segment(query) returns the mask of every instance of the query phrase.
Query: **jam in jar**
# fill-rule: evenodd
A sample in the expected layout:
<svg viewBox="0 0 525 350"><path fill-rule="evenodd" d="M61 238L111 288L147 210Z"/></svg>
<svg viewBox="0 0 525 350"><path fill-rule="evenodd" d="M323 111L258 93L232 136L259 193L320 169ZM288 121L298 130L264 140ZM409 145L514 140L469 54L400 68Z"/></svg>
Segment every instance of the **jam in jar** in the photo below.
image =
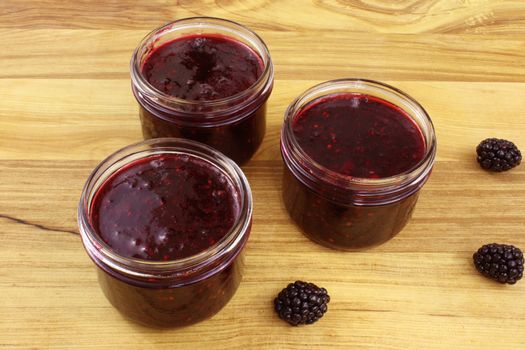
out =
<svg viewBox="0 0 525 350"><path fill-rule="evenodd" d="M436 143L433 125L425 110L414 100L404 93L388 85L373 81L354 79L343 79L323 83L308 90L293 102L287 109L281 135L281 151L285 166L283 178L283 199L290 216L308 237L314 241L334 249L355 250L380 244L390 239L402 230L409 219L417 201L419 191L431 174L436 152Z"/></svg>
<svg viewBox="0 0 525 350"><path fill-rule="evenodd" d="M99 282L107 298L122 314L142 324L154 326L185 326L210 317L226 305L237 289L242 275L242 251L251 229L252 200L248 182L236 164L225 156L205 145L189 140L164 138L146 141L127 147L111 155L93 171L84 188L79 207L79 225L83 243L89 255L98 267Z"/></svg>
<svg viewBox="0 0 525 350"><path fill-rule="evenodd" d="M273 86L273 67L267 47L257 34L245 27L233 22L216 18L198 17L175 21L153 31L139 44L132 57L131 64L132 89L140 107L140 116L144 138L173 137L187 138L205 143L219 150L239 164L247 162L259 147L265 134L266 103Z"/></svg>

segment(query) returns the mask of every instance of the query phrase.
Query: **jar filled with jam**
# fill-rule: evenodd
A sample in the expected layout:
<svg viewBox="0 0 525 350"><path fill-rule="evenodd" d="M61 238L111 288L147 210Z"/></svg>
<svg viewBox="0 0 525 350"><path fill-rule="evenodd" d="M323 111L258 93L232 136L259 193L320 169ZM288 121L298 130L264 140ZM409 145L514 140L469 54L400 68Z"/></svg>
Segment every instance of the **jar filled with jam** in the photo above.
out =
<svg viewBox="0 0 525 350"><path fill-rule="evenodd" d="M252 217L252 199L250 187L240 168L229 158L207 146L190 140L166 138L159 138L132 145L115 152L94 169L84 187L78 209L78 221L83 244L88 254L97 267L99 283L107 299L125 316L144 325L164 327L189 325L211 317L227 304L237 289L242 278L243 262L242 253L250 232Z"/></svg>
<svg viewBox="0 0 525 350"><path fill-rule="evenodd" d="M285 165L283 179L283 198L285 206L292 219L311 240L328 247L343 250L357 250L381 244L392 238L403 229L412 214L421 188L429 178L436 156L436 139L432 121L420 104L403 92L391 86L375 81L356 79L342 79L323 83L308 90L296 99L287 109L281 135L281 152Z"/></svg>
<svg viewBox="0 0 525 350"><path fill-rule="evenodd" d="M139 104L143 135L145 139L164 137L172 137L192 139L212 146L240 164L247 162L258 148L264 138L266 123L266 104L273 87L273 67L269 51L260 37L248 28L234 22L216 18L196 17L175 21L155 30L145 37L135 50L131 62L132 90Z"/></svg>

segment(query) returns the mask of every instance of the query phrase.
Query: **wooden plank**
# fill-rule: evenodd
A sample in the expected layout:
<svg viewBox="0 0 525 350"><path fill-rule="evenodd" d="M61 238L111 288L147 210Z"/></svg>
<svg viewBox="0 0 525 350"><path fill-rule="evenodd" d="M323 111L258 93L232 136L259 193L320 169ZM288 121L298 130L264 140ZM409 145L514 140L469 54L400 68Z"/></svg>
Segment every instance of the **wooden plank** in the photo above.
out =
<svg viewBox="0 0 525 350"><path fill-rule="evenodd" d="M36 28L119 29L150 29L178 18L198 16L212 16L226 18L243 23L257 30L274 30L290 32L301 31L309 31L318 32L335 29L349 31L385 33L447 33L460 34L464 33L485 34L525 34L523 13L525 6L521 0L463 0L459 1L439 0L408 0L392 1L376 0L343 2L335 0L314 1L296 0L264 1L257 0L243 1L184 0L172 1L159 0L143 1L116 1L88 0L66 1L44 0L3 0L0 6L0 27L9 28Z"/></svg>
<svg viewBox="0 0 525 350"><path fill-rule="evenodd" d="M525 223L522 214L525 210L525 204L522 199L525 194L525 170L519 169L496 176L481 172L475 162L464 163L439 161L419 200L417 210L410 224L405 228L404 233L388 244L377 247L373 251L406 253L415 252L448 253L453 245L454 251L470 252L480 241L494 239L505 241L520 240L519 233ZM98 162L92 161L0 161L0 189L3 199L0 209L0 218L7 223L54 233L76 233L76 209L81 190L88 175ZM275 244L287 253L310 250L316 246L303 237L290 221L281 201L281 162L258 160L246 165L245 171L251 184L255 197L254 234L250 241L262 244L261 253L268 245ZM429 239L436 243L428 246ZM446 181L453 178L455 182ZM17 186L13 186L15 178Z"/></svg>
<svg viewBox="0 0 525 350"><path fill-rule="evenodd" d="M499 81L510 82L525 82L525 68L521 62L525 61L525 46L520 35L503 36L466 34L462 35L355 33L334 30L281 32L264 30L259 32L269 47L276 69L276 79L299 80L326 80L344 77L362 77L381 80ZM22 30L2 29L0 33L0 45L7 49L0 52L3 68L0 72L0 78L47 79L129 79L129 61L136 46L149 30L80 30L26 29Z"/></svg>
<svg viewBox="0 0 525 350"><path fill-rule="evenodd" d="M137 104L131 92L128 81L123 80L45 79L1 79L0 84L0 94L2 101L0 108L0 159L90 159L101 160L117 149L142 139ZM492 136L512 138L518 145L525 145L525 119L522 115L525 85L516 83L492 83L405 81L386 81L410 94L425 107L435 123L439 142L438 160L473 161L471 155L480 140ZM286 108L301 92L321 81L309 80L278 80L269 101L267 131L264 142L257 155L258 160L280 160L279 145L279 133Z"/></svg>

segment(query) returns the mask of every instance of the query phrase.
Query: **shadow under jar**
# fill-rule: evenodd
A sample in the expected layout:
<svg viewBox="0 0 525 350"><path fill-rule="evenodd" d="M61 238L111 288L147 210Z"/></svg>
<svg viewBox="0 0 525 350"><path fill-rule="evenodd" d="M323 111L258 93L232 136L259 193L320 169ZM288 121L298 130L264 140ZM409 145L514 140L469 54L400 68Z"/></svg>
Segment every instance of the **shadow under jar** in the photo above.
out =
<svg viewBox="0 0 525 350"><path fill-rule="evenodd" d="M253 156L263 140L266 126L266 102L273 88L273 65L267 47L258 35L242 25L226 20L207 17L196 17L175 21L155 30L145 37L135 50L131 60L132 90L139 104L143 135L145 139L164 137L186 138L205 143L219 150L239 164L244 164Z"/></svg>
<svg viewBox="0 0 525 350"><path fill-rule="evenodd" d="M211 317L226 305L237 289L242 278L243 262L243 250L251 230L252 214L252 200L250 187L240 168L231 160L208 146L190 140L166 138L145 141L123 148L107 158L92 172L83 189L78 210L78 220L82 241L87 252L96 265L100 287L111 304L125 316L144 325L161 327L189 325Z"/></svg>
<svg viewBox="0 0 525 350"><path fill-rule="evenodd" d="M281 152L285 164L283 179L283 198L286 209L294 221L311 240L328 247L343 250L357 250L374 246L386 242L402 230L411 216L418 198L419 191L430 175L436 155L436 142L434 128L430 118L424 109L412 98L400 90L380 82L358 79L342 79L322 83L308 90L296 99L287 109L281 135Z"/></svg>

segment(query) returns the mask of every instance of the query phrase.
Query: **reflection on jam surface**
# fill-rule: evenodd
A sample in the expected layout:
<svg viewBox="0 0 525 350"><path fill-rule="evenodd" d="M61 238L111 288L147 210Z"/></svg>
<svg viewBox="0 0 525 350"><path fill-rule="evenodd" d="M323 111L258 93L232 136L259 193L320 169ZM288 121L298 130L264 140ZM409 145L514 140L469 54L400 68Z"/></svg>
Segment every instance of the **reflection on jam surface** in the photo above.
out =
<svg viewBox="0 0 525 350"><path fill-rule="evenodd" d="M207 161L191 155L180 153L156 155L140 159L119 170L104 182L94 197L91 214L92 224L98 234L114 251L122 256L157 261L175 260L194 255L216 244L233 226L239 214L239 199L233 184L225 173Z"/></svg>
<svg viewBox="0 0 525 350"><path fill-rule="evenodd" d="M410 218L416 204L419 192L387 205L376 205L366 206L346 205L334 202L314 192L299 181L290 173L289 169L285 167L283 179L283 199L285 206L291 217L295 222L310 239L320 244L334 249L349 250L357 250L376 246L389 240L402 230Z"/></svg>
<svg viewBox="0 0 525 350"><path fill-rule="evenodd" d="M294 120L293 127L294 136L305 153L318 163L331 170L344 175L362 178L383 178L399 174L410 169L423 159L425 152L425 141L419 128L409 116L401 109L379 98L363 94L347 93L326 96L313 102L300 111Z"/></svg>
<svg viewBox="0 0 525 350"><path fill-rule="evenodd" d="M240 42L220 35L201 34L187 36L170 41L155 49L146 60L143 66L143 74L150 84L163 93L186 100L203 101L209 101L229 97L245 90L255 83L262 73L263 65L261 58L249 47Z"/></svg>

